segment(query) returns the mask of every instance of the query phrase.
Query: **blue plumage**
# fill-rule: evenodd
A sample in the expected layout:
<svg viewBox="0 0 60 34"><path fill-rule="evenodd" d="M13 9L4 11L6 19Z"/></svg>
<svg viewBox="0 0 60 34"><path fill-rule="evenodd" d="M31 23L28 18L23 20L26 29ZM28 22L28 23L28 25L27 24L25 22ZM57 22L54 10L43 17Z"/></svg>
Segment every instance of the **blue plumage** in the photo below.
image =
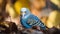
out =
<svg viewBox="0 0 60 34"><path fill-rule="evenodd" d="M43 24L39 18L31 13L30 12L28 8L21 8L21 14L22 12L21 17L21 24L26 28L32 28L34 26L40 26L41 28L41 29L45 30L46 28L44 24Z"/></svg>

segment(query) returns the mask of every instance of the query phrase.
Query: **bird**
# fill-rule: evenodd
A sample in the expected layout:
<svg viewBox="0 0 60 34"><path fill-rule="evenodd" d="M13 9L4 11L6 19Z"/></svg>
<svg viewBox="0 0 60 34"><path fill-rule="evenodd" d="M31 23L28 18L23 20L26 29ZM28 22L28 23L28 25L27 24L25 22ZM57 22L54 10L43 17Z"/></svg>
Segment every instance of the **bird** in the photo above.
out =
<svg viewBox="0 0 60 34"><path fill-rule="evenodd" d="M21 15L20 20L23 27L29 29L33 27L34 26L39 26L42 30L46 30L46 27L38 17L32 14L28 8L23 7L22 9L21 7Z"/></svg>

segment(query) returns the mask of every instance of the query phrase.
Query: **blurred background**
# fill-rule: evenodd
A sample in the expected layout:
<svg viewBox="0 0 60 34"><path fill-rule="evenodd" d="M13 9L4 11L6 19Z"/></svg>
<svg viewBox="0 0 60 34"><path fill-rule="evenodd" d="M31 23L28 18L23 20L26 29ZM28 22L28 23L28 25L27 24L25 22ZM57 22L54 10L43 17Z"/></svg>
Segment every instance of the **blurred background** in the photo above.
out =
<svg viewBox="0 0 60 34"><path fill-rule="evenodd" d="M44 33L45 34L46 33L47 34L45 30L45 33L43 32L35 30L37 28L36 26L34 30L34 28L32 29L30 29L28 30L23 27L20 22L20 17L21 13L20 10L22 7L26 7L30 9L31 4L30 4L29 0L0 0L0 33L3 34L33 34L37 32L37 34L43 34ZM60 31L60 0L43 0L46 1L46 5L43 9L40 14L40 18L45 25L49 28L48 31L51 33L50 30L49 31L50 27L51 29L56 29ZM53 27L54 27L55 28L53 28ZM58 33L57 32L57 34L58 34Z"/></svg>

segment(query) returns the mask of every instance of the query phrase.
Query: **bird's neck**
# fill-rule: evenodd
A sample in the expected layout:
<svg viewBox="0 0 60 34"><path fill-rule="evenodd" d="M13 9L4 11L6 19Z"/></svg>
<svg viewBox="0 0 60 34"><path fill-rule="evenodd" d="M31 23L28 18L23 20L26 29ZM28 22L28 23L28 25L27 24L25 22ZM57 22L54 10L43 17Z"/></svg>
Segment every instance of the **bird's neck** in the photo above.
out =
<svg viewBox="0 0 60 34"><path fill-rule="evenodd" d="M27 18L30 14L31 13L27 14L22 14L22 18Z"/></svg>

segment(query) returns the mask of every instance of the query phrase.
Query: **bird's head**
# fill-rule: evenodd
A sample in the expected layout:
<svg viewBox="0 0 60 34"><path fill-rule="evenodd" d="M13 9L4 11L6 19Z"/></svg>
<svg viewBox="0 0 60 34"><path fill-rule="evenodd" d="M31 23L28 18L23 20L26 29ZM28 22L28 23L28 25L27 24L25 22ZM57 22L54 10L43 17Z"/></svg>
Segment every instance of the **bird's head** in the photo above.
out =
<svg viewBox="0 0 60 34"><path fill-rule="evenodd" d="M24 16L31 14L30 13L29 9L27 8L21 8L21 15Z"/></svg>

